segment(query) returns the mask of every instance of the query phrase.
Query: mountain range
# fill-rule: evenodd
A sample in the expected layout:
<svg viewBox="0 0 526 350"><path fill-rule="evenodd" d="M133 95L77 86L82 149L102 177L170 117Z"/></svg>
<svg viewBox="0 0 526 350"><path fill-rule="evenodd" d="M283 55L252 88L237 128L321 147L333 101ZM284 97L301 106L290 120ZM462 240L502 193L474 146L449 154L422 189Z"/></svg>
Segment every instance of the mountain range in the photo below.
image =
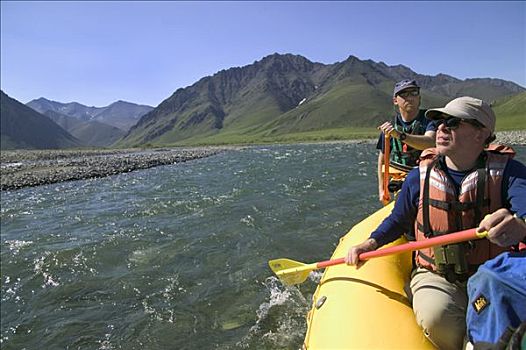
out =
<svg viewBox="0 0 526 350"><path fill-rule="evenodd" d="M455 97L467 95L483 99L494 104L497 117L497 127L506 130L526 127L523 122L526 115L526 89L512 82L499 79L479 78L462 80L445 74L432 76L419 74L402 65L389 66L384 63L350 57L344 61L328 64L313 62L302 56L289 54L272 54L249 65L222 70L211 76L204 77L191 86L177 90L155 108L122 101L118 101L105 107L88 107L76 102L63 103L41 98L27 103L41 117L53 122L69 136L59 142L49 141L50 147L75 147L79 145L120 147L270 142L276 142L314 139L322 134L322 139L346 138L377 135L376 125L393 117L392 92L394 83L403 79L416 79L421 87L422 108L440 107ZM42 129L30 123L36 120L34 113L28 120L29 112L20 108L4 107L14 103L2 93L2 145L17 145L16 136L33 135ZM4 111L21 113L18 117L4 117ZM32 146L28 140L23 139L18 147ZM12 132L18 128L30 128L31 132ZM4 128L12 133L5 137ZM58 134L50 133L50 137L59 138ZM16 120L23 117L24 121Z"/></svg>
<svg viewBox="0 0 526 350"><path fill-rule="evenodd" d="M124 101L118 101L104 107L89 107L76 102L64 103L49 100L43 97L29 102L26 105L43 114L49 111L55 112L65 116L74 117L82 121L89 122L95 121L119 128L125 132L129 130L142 116L154 108L146 105L140 105Z"/></svg>
<svg viewBox="0 0 526 350"><path fill-rule="evenodd" d="M49 148L108 147L124 136L127 130L144 114L153 109L153 107L121 101L116 102L104 107L88 107L76 102L68 103L62 103L41 98L31 101L25 105L8 96L2 91L0 103L2 107L1 120L2 124L1 133L1 149L24 148L35 149Z"/></svg>
<svg viewBox="0 0 526 350"><path fill-rule="evenodd" d="M392 91L394 83L403 79L416 79L421 87L423 107L433 107L442 106L455 97L467 95L494 102L501 98L525 92L524 88L512 82L499 79L482 78L461 80L444 74L433 76L419 74L402 65L392 66L351 56L345 61L332 64L315 63L302 56L289 54L273 54L244 67L234 67L203 78L191 86L179 89L157 107L142 117L116 145L123 146L181 144L205 144L237 142L256 142L277 139L281 136L346 128L371 128L393 116Z"/></svg>

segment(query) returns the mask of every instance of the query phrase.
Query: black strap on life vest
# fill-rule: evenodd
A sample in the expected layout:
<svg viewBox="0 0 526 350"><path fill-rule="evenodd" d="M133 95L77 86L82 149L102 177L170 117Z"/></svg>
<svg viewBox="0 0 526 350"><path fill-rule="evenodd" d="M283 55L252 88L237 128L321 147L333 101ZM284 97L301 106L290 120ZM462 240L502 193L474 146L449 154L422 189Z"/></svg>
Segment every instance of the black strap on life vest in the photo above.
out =
<svg viewBox="0 0 526 350"><path fill-rule="evenodd" d="M435 265L435 261L434 258L431 257L426 254L422 251L420 249L419 253L419 257L426 261L427 262L433 265Z"/></svg>
<svg viewBox="0 0 526 350"><path fill-rule="evenodd" d="M464 202L464 203L457 201L450 201L452 202L438 200L434 199L430 199L429 204L434 207L448 211L453 211L458 212L471 210L480 211L478 207L479 201L469 202ZM490 202L487 199L486 202Z"/></svg>

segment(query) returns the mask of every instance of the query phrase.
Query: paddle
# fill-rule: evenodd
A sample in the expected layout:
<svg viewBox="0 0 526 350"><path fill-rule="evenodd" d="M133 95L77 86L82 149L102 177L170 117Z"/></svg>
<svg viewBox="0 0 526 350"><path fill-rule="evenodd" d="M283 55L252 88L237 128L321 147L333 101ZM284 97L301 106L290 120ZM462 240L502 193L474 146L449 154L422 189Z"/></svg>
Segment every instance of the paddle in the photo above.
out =
<svg viewBox="0 0 526 350"><path fill-rule="evenodd" d="M473 228L453 233L435 237L421 241L411 242L395 246L372 251L363 253L359 255L360 260L367 260L372 258L385 256L398 253L417 250L427 248L483 238L487 236L487 231L479 233ZM288 286L302 283L306 280L310 272L314 270L345 263L345 258L340 258L314 263L307 264L284 258L269 261L269 266L283 284Z"/></svg>
<svg viewBox="0 0 526 350"><path fill-rule="evenodd" d="M384 134L384 163L383 186L383 195L382 202L385 207L388 203L389 203L391 199L388 186L389 182L390 150L390 134Z"/></svg>

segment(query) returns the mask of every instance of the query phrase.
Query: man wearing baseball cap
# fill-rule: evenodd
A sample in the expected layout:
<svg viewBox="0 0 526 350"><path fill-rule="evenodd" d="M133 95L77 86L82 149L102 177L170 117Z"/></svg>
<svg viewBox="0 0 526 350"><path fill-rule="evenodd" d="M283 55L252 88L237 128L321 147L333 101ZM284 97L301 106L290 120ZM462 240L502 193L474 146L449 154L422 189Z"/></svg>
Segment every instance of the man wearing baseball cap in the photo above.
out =
<svg viewBox="0 0 526 350"><path fill-rule="evenodd" d="M384 198L383 175L384 153L384 135L388 133L391 137L390 142L390 165L400 170L408 171L417 165L417 161L423 149L434 147L435 133L436 128L433 122L425 118L425 111L419 108L421 103L420 88L416 81L411 79L406 79L396 83L394 87L392 100L395 110L394 120L392 122L388 121L379 126L381 133L376 147L379 151L378 162L378 177L379 199L382 203Z"/></svg>
<svg viewBox="0 0 526 350"><path fill-rule="evenodd" d="M494 113L490 106L482 100L467 96L457 98L451 101L443 108L429 109L425 115L427 119L442 121L445 119L449 119L453 117L462 119L466 122L477 126L482 126L491 134L487 137L494 139L494 135L493 135L495 128L496 118Z"/></svg>
<svg viewBox="0 0 526 350"><path fill-rule="evenodd" d="M488 231L488 238L466 243L462 243L416 251L416 267L412 273L410 285L413 309L417 321L430 341L441 349L462 349L466 329L465 318L468 299L466 291L467 280L476 270L479 265L518 244L526 242L526 194L526 166L513 159L514 152L511 148L499 145L487 145L493 138L496 117L490 106L482 100L471 97L460 97L449 102L445 107L427 110L426 117L437 122L436 148L424 150L418 167L409 173L403 185L392 212L364 242L350 248L346 260L349 265L362 266L365 262L358 259L359 254L376 249L395 240L414 227L417 241L476 227L479 232Z"/></svg>

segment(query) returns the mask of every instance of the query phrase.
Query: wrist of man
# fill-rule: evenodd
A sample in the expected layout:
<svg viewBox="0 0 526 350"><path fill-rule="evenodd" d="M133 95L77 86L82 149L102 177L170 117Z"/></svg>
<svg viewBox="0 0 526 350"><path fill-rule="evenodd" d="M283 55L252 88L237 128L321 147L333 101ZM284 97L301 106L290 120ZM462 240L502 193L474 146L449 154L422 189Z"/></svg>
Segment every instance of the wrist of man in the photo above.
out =
<svg viewBox="0 0 526 350"><path fill-rule="evenodd" d="M377 241L373 238L369 238L367 241L367 243L369 247L371 250L375 250L377 249L378 245Z"/></svg>

